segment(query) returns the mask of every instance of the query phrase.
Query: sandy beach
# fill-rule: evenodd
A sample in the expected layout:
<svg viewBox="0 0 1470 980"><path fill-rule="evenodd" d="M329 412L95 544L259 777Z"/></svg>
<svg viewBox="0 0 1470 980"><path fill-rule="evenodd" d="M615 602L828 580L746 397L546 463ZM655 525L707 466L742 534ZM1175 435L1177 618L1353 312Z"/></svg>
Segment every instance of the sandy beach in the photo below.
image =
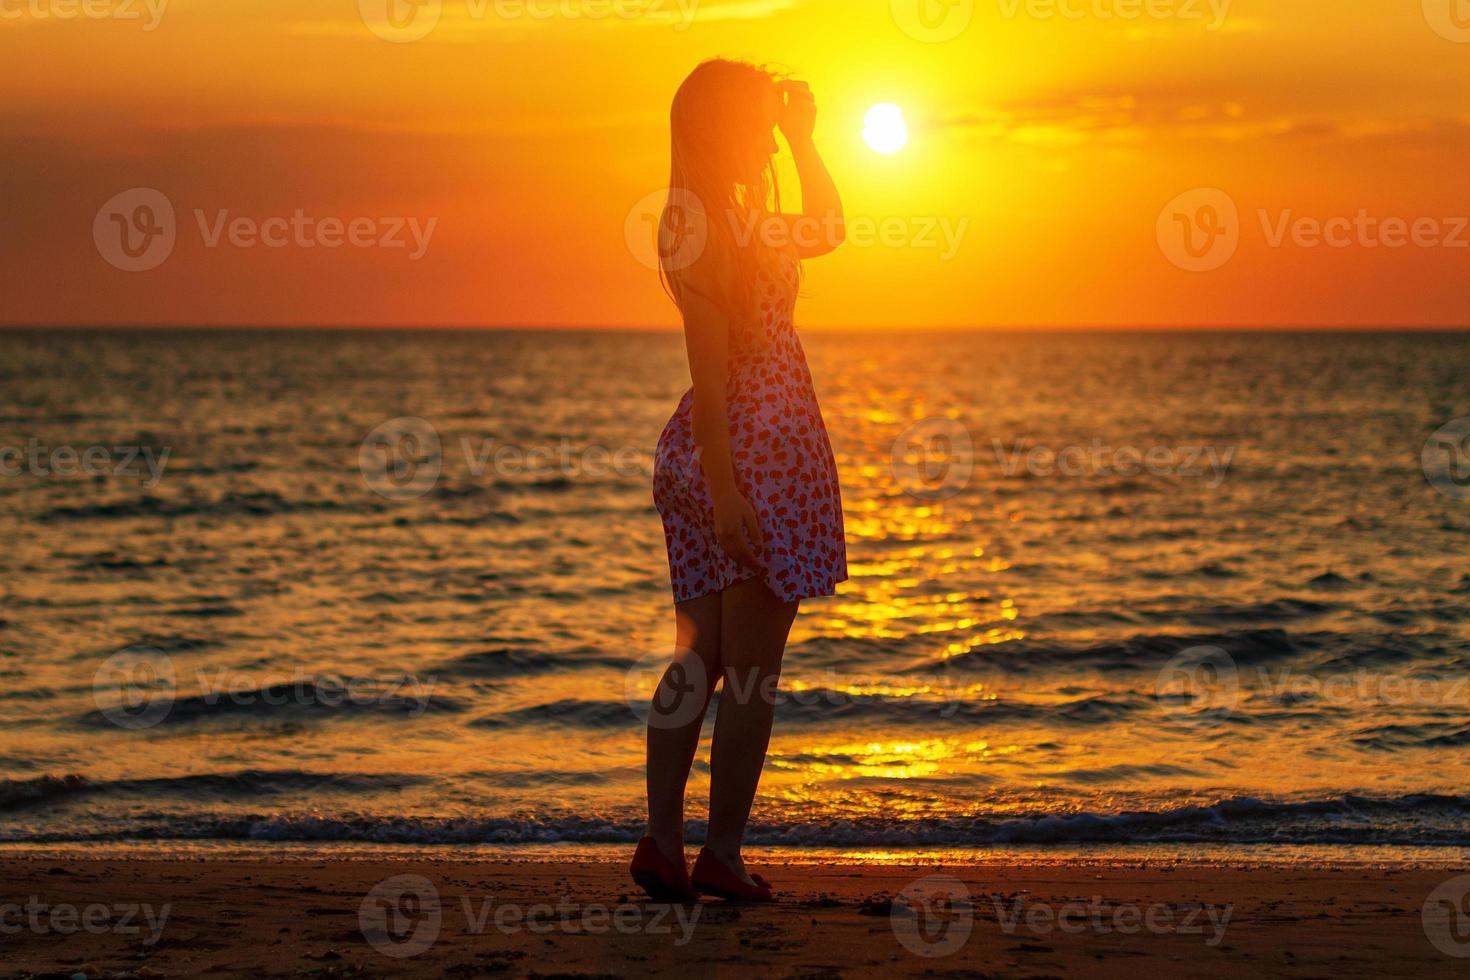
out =
<svg viewBox="0 0 1470 980"><path fill-rule="evenodd" d="M1470 945L1427 927L1422 911L1427 898L1456 876L1446 869L1153 866L765 866L781 893L779 905L735 907L712 901L681 909L646 904L614 863L416 861L66 861L8 858L3 861L4 976L246 976L713 975L738 970L764 976L933 975L1138 977L1163 975L1321 977L1462 975Z"/></svg>

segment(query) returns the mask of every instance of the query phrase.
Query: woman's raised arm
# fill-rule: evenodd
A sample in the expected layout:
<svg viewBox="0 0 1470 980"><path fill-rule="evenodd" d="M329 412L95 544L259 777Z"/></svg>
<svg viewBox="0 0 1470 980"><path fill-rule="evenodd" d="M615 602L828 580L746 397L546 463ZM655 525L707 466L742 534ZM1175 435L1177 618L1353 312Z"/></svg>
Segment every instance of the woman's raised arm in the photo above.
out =
<svg viewBox="0 0 1470 980"><path fill-rule="evenodd" d="M784 97L779 126L791 149L801 184L802 214L778 216L787 226L786 231L800 258L810 258L826 254L836 249L845 239L845 219L842 203L834 181L815 146L813 137L816 115L814 98L806 82L786 81L777 85Z"/></svg>

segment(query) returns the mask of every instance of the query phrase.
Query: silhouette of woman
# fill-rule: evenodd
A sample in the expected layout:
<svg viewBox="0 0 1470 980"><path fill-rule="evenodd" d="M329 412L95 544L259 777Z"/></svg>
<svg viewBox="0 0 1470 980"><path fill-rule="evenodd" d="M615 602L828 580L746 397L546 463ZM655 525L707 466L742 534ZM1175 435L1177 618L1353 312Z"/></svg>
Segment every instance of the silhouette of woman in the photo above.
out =
<svg viewBox="0 0 1470 980"><path fill-rule="evenodd" d="M674 593L677 653L654 694L647 739L648 827L631 864L635 881L657 900L693 900L699 891L733 900L773 901L772 888L745 868L740 849L770 738L776 688L787 636L802 598L831 595L847 575L841 504L835 462L792 318L802 259L826 254L843 241L843 216L836 188L812 141L816 107L808 86L742 62L715 60L699 65L682 84L673 100L671 193L660 223L661 280L682 314L692 384L659 439L653 496L663 521ZM686 872L683 835L685 788L710 696L721 677L725 680L713 735L708 832L692 874ZM801 183L803 214L782 214L773 164L778 126L790 147Z"/></svg>

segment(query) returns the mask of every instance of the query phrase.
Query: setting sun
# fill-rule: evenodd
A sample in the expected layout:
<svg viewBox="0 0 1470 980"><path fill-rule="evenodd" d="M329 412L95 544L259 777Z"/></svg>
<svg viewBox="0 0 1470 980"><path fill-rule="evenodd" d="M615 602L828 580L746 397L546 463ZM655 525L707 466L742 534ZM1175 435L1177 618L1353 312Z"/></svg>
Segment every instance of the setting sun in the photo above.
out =
<svg viewBox="0 0 1470 980"><path fill-rule="evenodd" d="M871 107L866 114L863 137L866 144L877 153L892 154L904 148L908 141L907 125L901 108L891 103L880 103Z"/></svg>

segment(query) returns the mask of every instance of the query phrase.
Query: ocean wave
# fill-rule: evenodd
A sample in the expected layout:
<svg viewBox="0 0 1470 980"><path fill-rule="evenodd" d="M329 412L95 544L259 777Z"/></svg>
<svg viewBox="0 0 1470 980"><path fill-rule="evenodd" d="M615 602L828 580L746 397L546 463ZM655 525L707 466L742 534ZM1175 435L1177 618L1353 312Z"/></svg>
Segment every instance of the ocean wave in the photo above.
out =
<svg viewBox="0 0 1470 980"><path fill-rule="evenodd" d="M98 797L133 795L145 798L178 797L193 799L224 799L251 798L289 792L368 793L406 788L431 782L429 777L411 774L385 773L320 773L297 770L246 770L232 773L206 773L183 776L140 779L92 780L78 774L47 775L25 780L0 780L0 813L33 808L78 797Z"/></svg>
<svg viewBox="0 0 1470 980"><path fill-rule="evenodd" d="M1372 577L1366 573L1361 574L1358 581L1354 581L1329 571L1316 576L1305 583L1305 587L1323 591L1344 591L1360 587L1372 581Z"/></svg>
<svg viewBox="0 0 1470 980"><path fill-rule="evenodd" d="M1318 844L1470 847L1470 797L1420 794L1387 798L1349 796L1290 802L1236 796L1210 804L1141 811L1044 813L908 819L888 817L820 818L802 822L753 821L746 837L751 845L836 848L945 846L949 848L1025 844L1117 843ZM28 834L0 833L0 841L37 843L88 840L216 839L273 842L361 842L391 844L496 844L615 843L632 845L645 830L640 816L559 813L480 817L445 817L379 814L332 815L315 813L243 815L212 814L131 816L71 831L52 824ZM703 822L690 820L688 837L693 842L702 838Z"/></svg>
<svg viewBox="0 0 1470 980"><path fill-rule="evenodd" d="M267 517L306 512L339 511L350 509L338 502L329 500L288 500L277 493L267 492L229 493L215 500L173 500L153 495L82 505L54 507L39 514L35 520L48 523L69 521L143 519L156 518L173 519L193 517L217 518Z"/></svg>
<svg viewBox="0 0 1470 980"><path fill-rule="evenodd" d="M1078 783L1086 785L1117 785L1142 777L1197 777L1201 773L1182 767L1163 763L1143 765L1119 764L1093 769L1073 769L1057 774L1054 778L1067 782Z"/></svg>
<svg viewBox="0 0 1470 980"><path fill-rule="evenodd" d="M944 660L939 666L967 670L993 669L1018 670L1089 668L1101 671L1131 671L1157 669L1183 650L1202 646L1217 647L1224 650L1239 664L1259 664L1297 656L1301 648L1292 636L1279 628L1221 633L1184 635L1140 634L1122 641L1097 644L1071 644L1050 640L1021 639L982 647ZM913 668L911 672L932 671L934 664Z"/></svg>
<svg viewBox="0 0 1470 980"><path fill-rule="evenodd" d="M84 792L88 784L84 777L74 774L61 775L48 775L22 780L0 780L0 813L34 805Z"/></svg>
<svg viewBox="0 0 1470 980"><path fill-rule="evenodd" d="M425 693L412 686L399 686L396 681L386 679L371 691L347 686L324 685L311 681L270 685L259 688L216 692L177 699L168 704L153 725L166 726L229 721L244 724L259 722L324 720L357 716L398 715L418 716L429 713L459 713L467 710L466 705L454 699ZM85 727L115 728L116 722L111 713L98 709L85 713L79 720Z"/></svg>
<svg viewBox="0 0 1470 980"><path fill-rule="evenodd" d="M1179 622L1199 626L1223 626L1248 623L1278 623L1318 617L1338 609L1335 604L1292 598L1280 598L1262 602L1238 604L1223 604L1175 610L1169 609L1146 610L1141 614L1154 621Z"/></svg>
<svg viewBox="0 0 1470 980"><path fill-rule="evenodd" d="M788 668L812 669L822 667L849 669L852 664L882 664L904 660L933 646L931 638L921 635L911 635L895 637L879 637L818 635L809 637L787 645L784 661Z"/></svg>
<svg viewBox="0 0 1470 980"><path fill-rule="evenodd" d="M554 702L529 706L479 718L469 723L476 728L496 728L520 726L557 726L598 730L639 727L645 724L629 703L622 701L565 699Z"/></svg>
<svg viewBox="0 0 1470 980"><path fill-rule="evenodd" d="M147 633L138 636L128 646L137 647L144 647L170 655L200 652L220 646L220 641L203 637L174 633L163 634Z"/></svg>
<svg viewBox="0 0 1470 980"><path fill-rule="evenodd" d="M1109 695L1089 695L1069 701L1043 703L997 698L942 697L855 692L833 688L811 687L778 691L774 705L778 726L819 726L848 721L896 726L920 726L940 724L995 724L1039 722L1085 726L1113 723L1152 706L1153 699L1131 692ZM643 726L643 717L627 701L564 699L555 702L528 706L476 719L471 725L484 728L549 725L583 729L613 729ZM712 696L708 711L716 714L723 693L718 691Z"/></svg>
<svg viewBox="0 0 1470 980"><path fill-rule="evenodd" d="M179 617L208 619L219 618L231 618L244 616L246 612L238 607L227 603L217 603L200 605L191 607L181 607L165 610L164 615Z"/></svg>
<svg viewBox="0 0 1470 980"><path fill-rule="evenodd" d="M1383 750L1396 750L1406 748L1425 748L1458 747L1470 745L1470 723L1453 723L1391 724L1366 729L1353 736L1352 741L1356 744L1369 748Z"/></svg>
<svg viewBox="0 0 1470 980"><path fill-rule="evenodd" d="M1155 623L1207 628L1252 625L1267 626L1323 616L1340 608L1331 604L1291 598L1283 598L1258 603L1222 604L1178 608L1169 606L1153 607L1108 607L1073 609L1044 613L1034 619L1033 629L1049 633L1081 629L1105 629L1112 627Z"/></svg>
<svg viewBox="0 0 1470 980"><path fill-rule="evenodd" d="M109 551L89 557L77 563L76 568L81 571L124 572L144 572L156 569L172 567L172 563L167 559L161 557L148 560L142 560L117 554Z"/></svg>
<svg viewBox="0 0 1470 980"><path fill-rule="evenodd" d="M549 672L597 667L625 669L630 665L623 659L602 655L596 648L586 647L564 652L558 652L498 647L474 652L437 665L431 671L432 675L478 679L494 679L522 677Z"/></svg>
<svg viewBox="0 0 1470 980"><path fill-rule="evenodd" d="M1171 570L1152 570L1139 572L1139 578L1157 581L1170 581L1185 577L1194 577L1219 580L1243 578L1243 573L1216 562L1207 562L1182 573Z"/></svg>

